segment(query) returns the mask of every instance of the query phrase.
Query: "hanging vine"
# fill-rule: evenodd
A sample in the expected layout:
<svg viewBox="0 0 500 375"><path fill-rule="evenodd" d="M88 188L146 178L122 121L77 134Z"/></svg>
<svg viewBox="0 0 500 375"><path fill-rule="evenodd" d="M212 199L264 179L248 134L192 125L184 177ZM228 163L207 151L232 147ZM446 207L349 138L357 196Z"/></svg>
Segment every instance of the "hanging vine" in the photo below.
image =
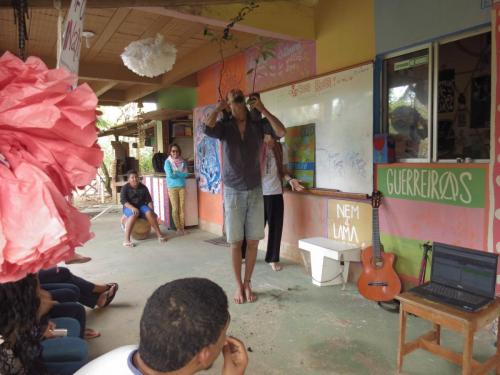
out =
<svg viewBox="0 0 500 375"><path fill-rule="evenodd" d="M230 21L223 30L222 33L218 33L209 29L206 25L204 31L204 36L210 39L211 42L216 42L218 45L218 49L221 59L221 64L222 64L220 73L219 78L218 88L219 98L222 99L223 97L221 89L223 76L225 67L225 60L223 47L226 42L233 41L235 42L235 48L237 48L237 43L236 39L231 31L237 23L243 21L246 16L255 9L260 6L255 1L251 1L241 9L235 17L230 20Z"/></svg>
<svg viewBox="0 0 500 375"><path fill-rule="evenodd" d="M275 58L274 50L276 47L276 41L268 39L260 38L260 41L257 47L257 54L254 60L254 67L248 70L245 74L249 75L253 73L252 86L252 93L255 93L255 87L257 72L258 65L263 62L270 58Z"/></svg>

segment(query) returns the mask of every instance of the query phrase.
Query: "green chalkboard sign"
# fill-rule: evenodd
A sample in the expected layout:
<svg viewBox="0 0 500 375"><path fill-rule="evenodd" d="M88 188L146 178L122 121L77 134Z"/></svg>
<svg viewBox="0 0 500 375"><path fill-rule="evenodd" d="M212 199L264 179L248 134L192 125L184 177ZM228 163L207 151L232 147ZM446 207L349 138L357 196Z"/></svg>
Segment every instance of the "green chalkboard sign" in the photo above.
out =
<svg viewBox="0 0 500 375"><path fill-rule="evenodd" d="M436 167L406 166L379 166L377 176L378 189L387 197L421 201L427 201L473 208L485 208L485 200L486 168Z"/></svg>

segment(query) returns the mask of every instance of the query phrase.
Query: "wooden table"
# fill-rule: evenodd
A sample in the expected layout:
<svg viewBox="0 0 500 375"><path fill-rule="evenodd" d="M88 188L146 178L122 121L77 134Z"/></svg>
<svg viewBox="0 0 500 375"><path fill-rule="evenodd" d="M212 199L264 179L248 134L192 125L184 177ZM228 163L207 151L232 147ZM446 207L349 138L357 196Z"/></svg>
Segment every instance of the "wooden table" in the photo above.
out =
<svg viewBox="0 0 500 375"><path fill-rule="evenodd" d="M478 362L473 359L473 344L474 334L480 329L500 317L500 299L498 298L492 303L478 311L472 313L459 310L446 305L428 300L410 292L405 292L396 297L400 302L400 332L398 346L397 368L398 374L401 370L404 356L419 348L423 349L462 366L462 375L474 375L485 374L490 370L496 368L496 374L500 375L500 335L497 334L497 347L496 354L483 363ZM428 321L433 322L433 329L414 340L405 343L406 324L408 312ZM441 326L445 327L460 333L464 335L464 346L463 353L457 353L440 345L440 334Z"/></svg>

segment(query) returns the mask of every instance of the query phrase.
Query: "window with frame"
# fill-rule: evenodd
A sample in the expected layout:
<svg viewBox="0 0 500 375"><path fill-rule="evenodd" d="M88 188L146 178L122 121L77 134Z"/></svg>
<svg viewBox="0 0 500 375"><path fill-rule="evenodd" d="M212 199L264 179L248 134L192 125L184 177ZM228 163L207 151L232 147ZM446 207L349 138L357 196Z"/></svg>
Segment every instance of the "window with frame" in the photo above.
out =
<svg viewBox="0 0 500 375"><path fill-rule="evenodd" d="M475 35L438 42L410 51L387 57L384 61L383 70L383 123L386 130L394 139L396 159L400 161L452 161L469 159L484 160L489 159L491 88L491 39L490 32L484 32Z"/></svg>

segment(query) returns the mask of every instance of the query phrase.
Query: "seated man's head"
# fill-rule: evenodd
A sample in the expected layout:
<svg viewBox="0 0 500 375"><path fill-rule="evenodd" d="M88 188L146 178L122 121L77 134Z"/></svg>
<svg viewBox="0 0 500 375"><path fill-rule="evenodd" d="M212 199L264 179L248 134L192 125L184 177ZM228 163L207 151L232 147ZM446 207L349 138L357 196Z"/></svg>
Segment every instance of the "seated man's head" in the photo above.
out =
<svg viewBox="0 0 500 375"><path fill-rule="evenodd" d="M127 172L127 180L130 185L134 188L136 188L137 187L139 183L139 179L137 171L133 170L131 170Z"/></svg>
<svg viewBox="0 0 500 375"><path fill-rule="evenodd" d="M247 113L247 108L245 102L245 97L243 93L240 89L233 89L228 92L227 97L227 101L230 108L233 116L239 119L244 119Z"/></svg>
<svg viewBox="0 0 500 375"><path fill-rule="evenodd" d="M192 373L210 367L219 355L226 341L226 333L229 323L228 301L225 293L222 288L210 280L201 278L188 278L172 281L158 288L148 300L144 309L140 324L140 342L138 351L141 360L150 369L160 372L170 372L186 368L193 369Z"/></svg>

